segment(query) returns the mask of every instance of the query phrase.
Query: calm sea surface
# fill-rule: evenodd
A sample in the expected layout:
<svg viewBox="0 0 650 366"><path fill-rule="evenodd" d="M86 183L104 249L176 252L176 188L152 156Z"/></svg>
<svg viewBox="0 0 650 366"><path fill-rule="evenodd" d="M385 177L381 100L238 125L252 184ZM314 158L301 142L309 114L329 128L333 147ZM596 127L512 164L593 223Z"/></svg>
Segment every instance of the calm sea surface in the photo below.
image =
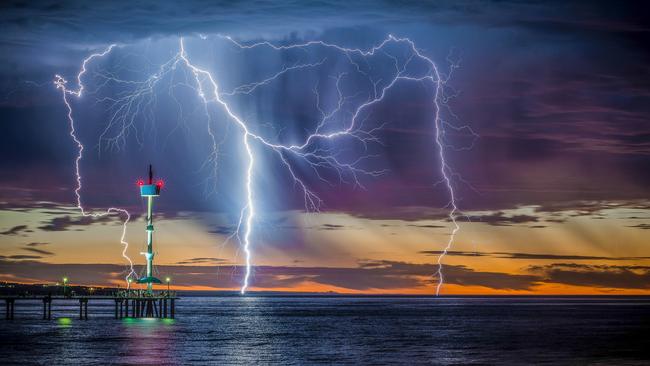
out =
<svg viewBox="0 0 650 366"><path fill-rule="evenodd" d="M215 364L279 364L283 365L342 364L483 364L650 365L650 298L362 298L294 297L185 297L178 302L176 320L144 319L113 319L113 305L89 305L89 321L77 320L78 307L72 302L68 306L53 304L53 315L58 317L50 321L40 320L42 305L36 302L30 307L19 300L16 304L16 320L4 321L4 303L0 320L0 365L27 364L153 364L158 365Z"/></svg>

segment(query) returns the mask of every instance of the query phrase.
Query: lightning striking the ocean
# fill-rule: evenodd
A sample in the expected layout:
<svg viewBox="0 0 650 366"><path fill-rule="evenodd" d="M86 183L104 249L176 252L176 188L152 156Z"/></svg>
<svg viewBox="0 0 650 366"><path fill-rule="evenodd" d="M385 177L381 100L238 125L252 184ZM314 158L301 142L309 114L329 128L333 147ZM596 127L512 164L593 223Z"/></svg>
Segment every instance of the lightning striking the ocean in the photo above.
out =
<svg viewBox="0 0 650 366"><path fill-rule="evenodd" d="M228 239L237 238L243 250L245 258L245 272L241 289L242 295L249 289L252 273L252 244L256 214L256 196L253 191L256 162L256 145L275 154L297 188L302 194L306 211L318 211L323 201L301 176L296 168L296 160L306 164L318 180L331 183L322 171L333 172L340 182L362 187L360 176L379 177L387 170L363 168L363 163L376 156L367 154L350 161L342 158L331 148L320 147L319 142L352 139L367 149L368 144L380 143L377 133L384 125L366 127L362 115L383 100L388 92L399 82L430 84L433 88L433 126L441 176L449 198L447 217L452 226L449 238L437 260L438 270L434 275L437 279L436 295L439 295L444 282L443 271L443 259L452 246L460 227L458 223L458 209L453 180L457 176L448 163L446 151L449 146L445 139L445 126L452 126L442 118L441 111L446 107L445 86L451 74L445 75L440 73L436 64L419 50L411 39L391 36L369 49L348 48L322 41L314 41L285 45L277 45L267 42L244 44L228 36L216 37L242 52L258 49L286 52L298 50L308 53L313 49L327 50L338 53L358 74L366 77L372 87L367 97L350 111L343 111L359 94L345 95L341 85L349 75L345 71L332 76L338 99L336 107L328 112L321 107L318 89L314 88L317 109L321 115L313 130L300 142L280 143L254 131L251 122L236 113L229 101L231 97L249 95L281 78L288 73L321 67L327 58L286 66L262 80L243 84L222 92L216 77L206 68L195 64L186 49L185 38L180 38L177 52L167 61L161 64L154 73L144 80L124 80L111 73L96 74L103 79L103 85L110 83L134 88L129 92L123 92L114 97L105 97L99 101L109 103L111 114L106 127L99 139L117 147L125 142L129 129L134 128L137 114L147 106L147 98L151 98L158 83L168 75L182 68L191 75L191 82L187 80L182 85L194 89L203 104L207 120L207 131L212 143L212 150L205 163L212 166L212 177L216 177L220 143L216 138L209 106L217 106L240 132L241 144L245 151L245 202L242 206L235 231ZM68 89L66 79L56 75L55 86L62 91L63 101L67 108L71 136L79 150L75 161L77 206L84 216L98 217L116 213L125 215L121 241L124 246L123 255L131 267L127 279L134 274L132 262L127 255L126 228L130 215L126 210L112 207L101 213L87 213L81 201L82 180L80 166L84 148L76 133L72 107L68 96L81 98L85 88L82 80L87 71L88 63L111 52L117 46L111 45L102 52L93 54L85 59L77 76L77 89ZM369 59L378 56L386 57L392 64L390 78L373 79L370 73ZM334 123L335 116L348 112L349 117L339 126ZM406 47L405 54L391 54L389 47ZM115 136L108 136L113 128L119 131ZM469 127L451 127L456 130ZM201 35L202 40L209 38Z"/></svg>

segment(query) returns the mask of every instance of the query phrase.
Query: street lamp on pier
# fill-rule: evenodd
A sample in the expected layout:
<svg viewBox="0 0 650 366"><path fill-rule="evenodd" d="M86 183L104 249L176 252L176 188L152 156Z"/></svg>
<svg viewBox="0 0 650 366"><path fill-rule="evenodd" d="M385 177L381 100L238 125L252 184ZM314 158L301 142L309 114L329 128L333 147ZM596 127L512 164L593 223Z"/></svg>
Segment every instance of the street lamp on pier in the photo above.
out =
<svg viewBox="0 0 650 366"><path fill-rule="evenodd" d="M67 294L67 287L68 279L67 277L63 277L62 279L63 283L63 292L64 298Z"/></svg>

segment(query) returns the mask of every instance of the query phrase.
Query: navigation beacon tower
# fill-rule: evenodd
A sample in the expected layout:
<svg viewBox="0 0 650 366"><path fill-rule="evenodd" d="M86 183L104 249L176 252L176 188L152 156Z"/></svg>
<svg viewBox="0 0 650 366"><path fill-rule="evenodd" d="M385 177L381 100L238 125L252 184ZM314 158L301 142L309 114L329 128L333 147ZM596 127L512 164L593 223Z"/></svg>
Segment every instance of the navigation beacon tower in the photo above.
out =
<svg viewBox="0 0 650 366"><path fill-rule="evenodd" d="M147 291L151 293L154 283L161 285L162 281L153 276L153 260L154 256L153 247L153 233L154 229L153 224L153 215L152 211L153 207L153 201L154 197L158 197L164 184L162 180L159 180L154 184L152 166L149 164L149 173L148 182L146 185L142 179L137 182L139 183L141 196L147 198L147 224L146 228L147 234L147 252L141 252L141 254L145 256L147 263L146 276L138 279L137 283L147 283Z"/></svg>

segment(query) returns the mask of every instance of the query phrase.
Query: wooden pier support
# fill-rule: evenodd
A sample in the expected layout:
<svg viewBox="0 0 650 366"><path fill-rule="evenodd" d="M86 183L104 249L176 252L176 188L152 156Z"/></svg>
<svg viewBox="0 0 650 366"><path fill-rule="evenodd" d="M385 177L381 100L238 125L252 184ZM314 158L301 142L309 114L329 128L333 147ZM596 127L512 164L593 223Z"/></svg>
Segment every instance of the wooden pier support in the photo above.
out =
<svg viewBox="0 0 650 366"><path fill-rule="evenodd" d="M115 299L115 307L114 311L115 319L118 319L122 317L121 314L122 314L121 303L122 302L121 299Z"/></svg>
<svg viewBox="0 0 650 366"><path fill-rule="evenodd" d="M115 308L114 310L115 318L118 319L125 317L140 318L173 318L175 315L175 298L157 298L152 298L119 299L115 299ZM131 312L129 312L129 307L131 307Z"/></svg>
<svg viewBox="0 0 650 366"><path fill-rule="evenodd" d="M88 320L88 298L80 298L79 301L79 319L82 320Z"/></svg>
<svg viewBox="0 0 650 366"><path fill-rule="evenodd" d="M7 298L5 299L6 307L6 319L9 320L13 320L14 318L14 311L15 299L13 298Z"/></svg>
<svg viewBox="0 0 650 366"><path fill-rule="evenodd" d="M153 305L152 307L153 303L154 300L148 299L150 300L145 300L146 307L145 305L146 318L147 317L152 317L154 316Z"/></svg>
<svg viewBox="0 0 650 366"><path fill-rule="evenodd" d="M51 316L52 308L51 310L52 302L52 298L51 296L47 296L43 298L43 320L51 320Z"/></svg>

